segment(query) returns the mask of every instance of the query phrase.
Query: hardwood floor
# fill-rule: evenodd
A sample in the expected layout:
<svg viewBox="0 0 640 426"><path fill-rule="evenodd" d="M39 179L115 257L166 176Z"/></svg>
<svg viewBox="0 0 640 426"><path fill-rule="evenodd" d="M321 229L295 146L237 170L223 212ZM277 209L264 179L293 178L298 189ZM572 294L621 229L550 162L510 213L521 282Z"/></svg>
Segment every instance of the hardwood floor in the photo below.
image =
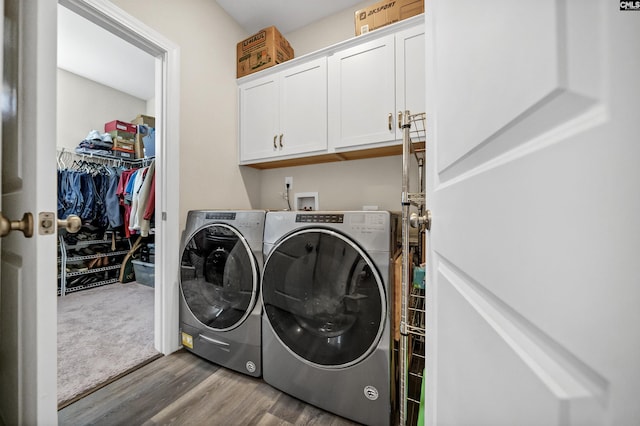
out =
<svg viewBox="0 0 640 426"><path fill-rule="evenodd" d="M298 400L273 388L261 380L227 370L182 350L159 359L106 386L59 411L58 418L60 425L199 425L323 425L344 426L356 424Z"/></svg>

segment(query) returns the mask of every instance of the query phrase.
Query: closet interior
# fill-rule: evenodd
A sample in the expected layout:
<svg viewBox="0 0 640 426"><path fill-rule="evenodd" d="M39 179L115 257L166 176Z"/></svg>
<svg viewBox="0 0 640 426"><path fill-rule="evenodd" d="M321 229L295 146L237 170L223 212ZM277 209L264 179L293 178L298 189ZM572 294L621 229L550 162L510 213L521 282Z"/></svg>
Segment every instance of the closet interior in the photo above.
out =
<svg viewBox="0 0 640 426"><path fill-rule="evenodd" d="M58 190L58 219L65 219L72 214L80 217L83 226L76 235L63 230L59 232L59 258L58 295L63 296L69 293L114 283L137 281L153 287L155 246L153 221L155 202L155 57L63 6L58 5L57 142ZM143 195L141 207L138 199L140 187ZM104 58L114 65L105 68Z"/></svg>
<svg viewBox="0 0 640 426"><path fill-rule="evenodd" d="M130 282L135 280L143 284L153 286L154 274L154 232L155 194L152 190L155 186L154 159L149 157L136 160L110 159L108 154L99 156L73 153L62 149L58 154L58 217L64 219L72 215L78 216L83 224L80 231L74 234L62 229L59 233L59 254L58 295L63 296L72 292L119 282ZM142 193L147 195L142 199L138 196Z"/></svg>
<svg viewBox="0 0 640 426"><path fill-rule="evenodd" d="M58 5L58 40L56 157L58 173L58 196L57 215L60 220L77 216L82 223L78 233L59 228L57 284L58 304L58 405L62 406L96 389L157 355L154 347L155 235L155 58L149 54L63 6ZM103 292L98 300L123 296L120 290L142 299L131 316L118 313L124 303L100 304L100 315L88 308L87 301L97 292ZM64 345L76 336L90 342L94 334L102 334L94 339L102 358L98 360L87 345ZM109 351L126 339L130 335L126 351ZM100 360L111 368L98 369ZM104 335L103 328L114 332L113 336Z"/></svg>

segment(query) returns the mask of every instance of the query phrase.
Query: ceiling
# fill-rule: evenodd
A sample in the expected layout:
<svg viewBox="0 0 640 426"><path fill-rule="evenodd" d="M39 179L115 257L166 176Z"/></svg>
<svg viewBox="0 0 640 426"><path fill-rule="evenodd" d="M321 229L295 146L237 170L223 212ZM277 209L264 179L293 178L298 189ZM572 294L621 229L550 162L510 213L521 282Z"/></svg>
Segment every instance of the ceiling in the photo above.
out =
<svg viewBox="0 0 640 426"><path fill-rule="evenodd" d="M58 67L68 71L144 100L148 100L154 97L155 89L155 59L149 54L116 36L104 29L62 6L58 5Z"/></svg>
<svg viewBox="0 0 640 426"><path fill-rule="evenodd" d="M296 30L313 22L346 9L362 2L362 0L242 0L215 0L247 33L252 34L266 27L274 25L284 34Z"/></svg>
<svg viewBox="0 0 640 426"><path fill-rule="evenodd" d="M148 100L154 97L155 89L155 62L152 56L66 8L58 4L58 67L73 73L144 100ZM348 8L351 9L363 0L215 0L247 33L252 34L263 28L274 25L285 34Z"/></svg>

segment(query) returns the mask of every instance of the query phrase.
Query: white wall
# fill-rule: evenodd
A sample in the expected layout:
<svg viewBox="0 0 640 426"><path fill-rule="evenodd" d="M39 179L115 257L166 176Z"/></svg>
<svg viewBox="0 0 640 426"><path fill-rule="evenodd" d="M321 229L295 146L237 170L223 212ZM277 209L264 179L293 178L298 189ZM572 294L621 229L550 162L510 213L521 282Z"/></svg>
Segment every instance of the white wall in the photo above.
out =
<svg viewBox="0 0 640 426"><path fill-rule="evenodd" d="M392 157L261 171L237 165L237 128L236 43L249 35L212 0L192 0L180 2L169 0L111 0L115 4L161 33L180 46L181 62L181 146L180 223L184 225L187 210L203 208L285 208L281 194L285 175L294 177L293 192L319 192L320 207L326 209L349 209L371 204L377 205L382 209L398 210L400 203L401 157ZM350 9L304 28L285 35L294 47L297 56L354 37L353 13L359 6Z"/></svg>
<svg viewBox="0 0 640 426"><path fill-rule="evenodd" d="M114 4L162 34L180 47L181 68L180 137L181 150L180 161L180 223L184 227L187 210L205 208L248 208L257 203L259 184L258 172L254 170L241 171L237 164L236 91L236 43L248 35L212 0L111 0Z"/></svg>
<svg viewBox="0 0 640 426"><path fill-rule="evenodd" d="M371 0L364 1L350 8L309 25L300 29L284 34L294 49L296 57L315 51L348 39L355 37L355 30L354 15L355 11L371 5L376 1Z"/></svg>
<svg viewBox="0 0 640 426"><path fill-rule="evenodd" d="M147 113L147 103L143 100L113 89L64 70L58 68L57 77L57 125L56 144L58 148L74 150L77 146L87 135L93 129L103 132L105 123L115 120L129 121L138 115Z"/></svg>
<svg viewBox="0 0 640 426"><path fill-rule="evenodd" d="M291 176L294 181L293 192L319 192L319 209L336 210L361 209L363 205L376 205L385 210L400 210L402 165L401 156L394 156L374 159L357 160L306 166L266 170L261 172L260 206L264 208L284 208L286 205L281 196L284 186L284 177ZM354 20L354 12L371 4L370 0L297 30L284 35L295 50L296 56L300 56L354 37L355 33Z"/></svg>

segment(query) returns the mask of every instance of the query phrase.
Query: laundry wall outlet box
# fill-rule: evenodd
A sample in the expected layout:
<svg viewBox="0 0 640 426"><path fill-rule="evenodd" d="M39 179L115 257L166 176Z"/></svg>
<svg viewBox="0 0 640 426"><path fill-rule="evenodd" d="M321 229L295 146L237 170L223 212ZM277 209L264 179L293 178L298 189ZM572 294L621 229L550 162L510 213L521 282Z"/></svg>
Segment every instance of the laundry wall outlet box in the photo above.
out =
<svg viewBox="0 0 640 426"><path fill-rule="evenodd" d="M105 123L105 132L110 132L116 130L135 134L137 130L136 129L136 125L126 122L118 120L113 120L113 121Z"/></svg>
<svg viewBox="0 0 640 426"><path fill-rule="evenodd" d="M385 0L374 4L366 8L355 11L355 35L357 36L382 27L408 18L424 12L424 0Z"/></svg>
<svg viewBox="0 0 640 426"><path fill-rule="evenodd" d="M275 26L271 26L262 30L255 34L241 41L237 45L237 78L245 76L254 72L262 70L294 58L294 51L290 44L278 30Z"/></svg>

